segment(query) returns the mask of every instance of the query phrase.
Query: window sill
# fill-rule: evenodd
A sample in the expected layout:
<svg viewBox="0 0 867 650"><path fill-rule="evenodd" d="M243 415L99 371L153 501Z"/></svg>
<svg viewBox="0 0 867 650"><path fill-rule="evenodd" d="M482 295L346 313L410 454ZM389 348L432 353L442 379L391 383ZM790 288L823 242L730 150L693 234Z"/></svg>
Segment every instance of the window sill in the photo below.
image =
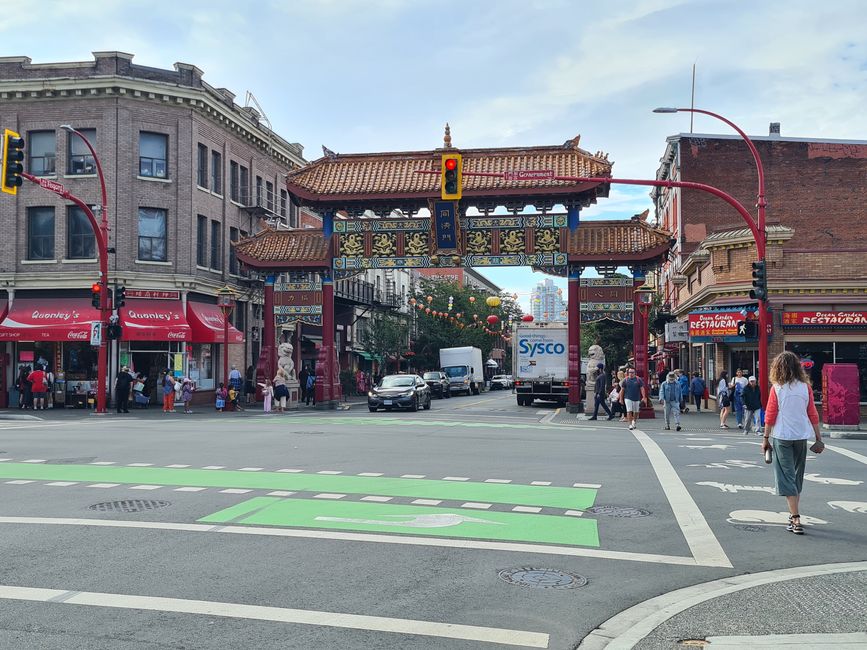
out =
<svg viewBox="0 0 867 650"><path fill-rule="evenodd" d="M36 177L41 179L56 180L58 177L56 173L48 174L41 175L30 172L32 175Z"/></svg>
<svg viewBox="0 0 867 650"><path fill-rule="evenodd" d="M223 198L224 200L224 196L223 194L211 191L210 193L214 196L222 200Z"/></svg>
<svg viewBox="0 0 867 650"><path fill-rule="evenodd" d="M240 208L245 208L246 206L242 203L234 199L230 199L230 202L236 206Z"/></svg>
<svg viewBox="0 0 867 650"><path fill-rule="evenodd" d="M172 266L172 262L164 261L160 261L142 260L136 259L134 263L143 265L166 266Z"/></svg>
<svg viewBox="0 0 867 650"><path fill-rule="evenodd" d="M171 184L173 180L166 178L153 177L143 176L138 176L136 177L138 180L165 183Z"/></svg>
<svg viewBox="0 0 867 650"><path fill-rule="evenodd" d="M98 262L98 258L64 258L60 260L62 264L94 264Z"/></svg>
<svg viewBox="0 0 867 650"><path fill-rule="evenodd" d="M196 186L198 190L200 190L207 193L210 193L210 191L207 187L203 187L203 186L197 184Z"/></svg>
<svg viewBox="0 0 867 650"><path fill-rule="evenodd" d="M209 271L210 269L206 266L204 266L197 264L196 267L197 270Z"/></svg>
<svg viewBox="0 0 867 650"><path fill-rule="evenodd" d="M21 260L20 263L24 265L49 264L55 264L59 261L56 259L49 260Z"/></svg>
<svg viewBox="0 0 867 650"><path fill-rule="evenodd" d="M98 178L98 175L96 173L90 174L74 174L68 173L64 175L64 179L76 179L83 178L85 179Z"/></svg>
<svg viewBox="0 0 867 650"><path fill-rule="evenodd" d="M212 273L221 274L222 274L222 270L221 269L209 268L207 270Z"/></svg>

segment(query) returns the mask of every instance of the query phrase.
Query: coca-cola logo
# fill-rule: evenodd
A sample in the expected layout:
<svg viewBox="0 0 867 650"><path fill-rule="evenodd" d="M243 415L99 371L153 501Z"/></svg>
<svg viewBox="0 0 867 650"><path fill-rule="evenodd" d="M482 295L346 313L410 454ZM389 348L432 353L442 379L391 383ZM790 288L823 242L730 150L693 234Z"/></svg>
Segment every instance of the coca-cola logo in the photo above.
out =
<svg viewBox="0 0 867 650"><path fill-rule="evenodd" d="M67 321L71 319L76 320L80 317L80 313L74 310L70 311L60 311L46 312L35 310L31 313L31 318L35 320L60 320Z"/></svg>
<svg viewBox="0 0 867 650"><path fill-rule="evenodd" d="M143 312L130 309L128 312L128 317L143 320L165 320L163 321L179 320L179 314L172 312Z"/></svg>
<svg viewBox="0 0 867 650"><path fill-rule="evenodd" d="M83 330L81 331L71 331L67 333L67 340L89 340L90 337L89 332Z"/></svg>
<svg viewBox="0 0 867 650"><path fill-rule="evenodd" d="M202 314L202 320L212 327L223 327L224 321L222 317L216 315L210 314Z"/></svg>
<svg viewBox="0 0 867 650"><path fill-rule="evenodd" d="M186 337L184 332L176 332L172 331L167 333L167 338L169 339L173 339L182 340Z"/></svg>

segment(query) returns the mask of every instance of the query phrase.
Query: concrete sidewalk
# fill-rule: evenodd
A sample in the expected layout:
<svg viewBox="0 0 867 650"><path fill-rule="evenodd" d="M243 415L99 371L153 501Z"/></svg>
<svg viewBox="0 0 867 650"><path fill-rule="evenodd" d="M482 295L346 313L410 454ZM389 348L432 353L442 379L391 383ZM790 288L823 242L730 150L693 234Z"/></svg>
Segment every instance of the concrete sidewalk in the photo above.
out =
<svg viewBox="0 0 867 650"><path fill-rule="evenodd" d="M578 646L579 650L657 650L688 647L727 650L735 648L793 648L822 650L867 648L867 561L799 567L731 577L670 592L641 603L614 616L588 635Z"/></svg>

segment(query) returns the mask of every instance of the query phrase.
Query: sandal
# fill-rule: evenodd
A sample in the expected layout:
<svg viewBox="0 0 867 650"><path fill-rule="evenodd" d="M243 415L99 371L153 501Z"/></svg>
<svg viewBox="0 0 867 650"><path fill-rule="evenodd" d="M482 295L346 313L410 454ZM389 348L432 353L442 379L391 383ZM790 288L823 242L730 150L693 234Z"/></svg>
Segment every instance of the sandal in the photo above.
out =
<svg viewBox="0 0 867 650"><path fill-rule="evenodd" d="M800 514L789 515L789 523L787 526L787 530L797 535L803 535L804 531L803 527L800 521Z"/></svg>

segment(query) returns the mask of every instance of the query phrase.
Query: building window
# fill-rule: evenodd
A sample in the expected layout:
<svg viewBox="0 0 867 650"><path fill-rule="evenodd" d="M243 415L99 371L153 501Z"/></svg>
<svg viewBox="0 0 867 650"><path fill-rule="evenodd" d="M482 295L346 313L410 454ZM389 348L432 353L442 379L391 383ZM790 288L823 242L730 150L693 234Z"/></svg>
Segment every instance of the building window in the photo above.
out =
<svg viewBox="0 0 867 650"><path fill-rule="evenodd" d="M168 177L167 172L168 135L149 132L140 132L140 164L139 175L145 177L161 178L164 179Z"/></svg>
<svg viewBox="0 0 867 650"><path fill-rule="evenodd" d="M196 264L203 267L207 267L207 236L208 218L202 215L197 215L197 237L196 260Z"/></svg>
<svg viewBox="0 0 867 650"><path fill-rule="evenodd" d="M240 202L245 205L249 205L250 190L249 183L249 169L243 166L240 166Z"/></svg>
<svg viewBox="0 0 867 650"><path fill-rule="evenodd" d="M138 259L148 261L167 261L166 232L167 234L166 214L165 210L153 208L139 208L138 239Z"/></svg>
<svg viewBox="0 0 867 650"><path fill-rule="evenodd" d="M274 208L274 186L272 182L268 181L265 186L266 188L266 206L269 211L273 212Z"/></svg>
<svg viewBox="0 0 867 650"><path fill-rule="evenodd" d="M206 188L208 187L208 149L206 145L202 144L198 144L197 153L197 184L199 187Z"/></svg>
<svg viewBox="0 0 867 650"><path fill-rule="evenodd" d="M76 133L69 133L68 141L69 145L68 170L68 174L73 175L84 175L96 173L95 160L89 149L83 140ZM97 150L96 129L79 129L79 131L90 143Z"/></svg>
<svg viewBox="0 0 867 650"><path fill-rule="evenodd" d="M293 228L299 228L299 210L297 206L290 202L289 207L289 226Z"/></svg>
<svg viewBox="0 0 867 650"><path fill-rule="evenodd" d="M53 207L34 207L27 209L28 223L28 251L27 260L55 260L55 215Z"/></svg>
<svg viewBox="0 0 867 650"><path fill-rule="evenodd" d="M234 161L230 161L230 199L236 202L240 202L239 175L239 164Z"/></svg>
<svg viewBox="0 0 867 650"><path fill-rule="evenodd" d="M213 220L211 222L211 236L210 249L211 255L210 264L210 268L216 270L222 270L221 239L221 225L219 221Z"/></svg>
<svg viewBox="0 0 867 650"><path fill-rule="evenodd" d="M286 190L280 189L280 215L285 218L287 217L287 194Z"/></svg>
<svg viewBox="0 0 867 650"><path fill-rule="evenodd" d="M229 270L231 274L236 275L238 274L238 263L234 246L230 246L230 256L229 260L230 266ZM237 242L239 238L239 229L230 226L230 242Z"/></svg>
<svg viewBox="0 0 867 650"><path fill-rule="evenodd" d="M256 206L262 206L264 205L262 196L263 188L262 186L263 180L261 176L256 176Z"/></svg>
<svg viewBox="0 0 867 650"><path fill-rule="evenodd" d="M67 214L67 259L96 259L96 254L94 233L90 222L84 211L76 206L69 206Z"/></svg>
<svg viewBox="0 0 867 650"><path fill-rule="evenodd" d="M212 179L211 190L217 194L222 194L222 154L216 151L212 151L211 156L211 181Z"/></svg>
<svg viewBox="0 0 867 650"><path fill-rule="evenodd" d="M44 176L56 174L55 162L56 160L56 138L55 133L52 129L51 131L33 131L28 134L27 145L29 160L28 168L31 174L35 176Z"/></svg>

